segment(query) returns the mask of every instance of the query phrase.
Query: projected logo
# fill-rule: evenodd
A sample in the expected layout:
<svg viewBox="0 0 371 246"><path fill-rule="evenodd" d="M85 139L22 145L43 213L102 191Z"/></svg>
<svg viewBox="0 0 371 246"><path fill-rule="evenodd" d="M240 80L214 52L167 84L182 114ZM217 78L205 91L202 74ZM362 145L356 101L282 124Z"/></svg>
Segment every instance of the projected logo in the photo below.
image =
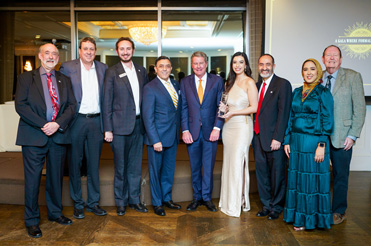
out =
<svg viewBox="0 0 371 246"><path fill-rule="evenodd" d="M371 54L371 24L363 24L363 22L359 23L358 22L351 27L349 26L345 31L344 36L338 36L340 37L334 41L344 50L346 54L352 58L365 59Z"/></svg>

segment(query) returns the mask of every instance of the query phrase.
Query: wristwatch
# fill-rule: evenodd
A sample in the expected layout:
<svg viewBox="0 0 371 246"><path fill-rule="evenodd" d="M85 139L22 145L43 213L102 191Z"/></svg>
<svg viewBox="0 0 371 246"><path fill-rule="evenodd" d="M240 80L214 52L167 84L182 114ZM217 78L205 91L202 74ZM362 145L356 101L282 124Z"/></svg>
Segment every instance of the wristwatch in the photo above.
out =
<svg viewBox="0 0 371 246"><path fill-rule="evenodd" d="M325 147L325 143L324 142L320 142L319 145L319 147Z"/></svg>

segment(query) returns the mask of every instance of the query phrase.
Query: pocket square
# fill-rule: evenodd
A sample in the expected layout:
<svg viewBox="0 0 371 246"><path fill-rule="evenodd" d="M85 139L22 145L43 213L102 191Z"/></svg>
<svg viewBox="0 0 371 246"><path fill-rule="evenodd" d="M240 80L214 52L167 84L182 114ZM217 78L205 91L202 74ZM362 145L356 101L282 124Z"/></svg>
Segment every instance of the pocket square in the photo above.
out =
<svg viewBox="0 0 371 246"><path fill-rule="evenodd" d="M126 73L123 73L118 75L120 76L118 77L122 78L126 76Z"/></svg>

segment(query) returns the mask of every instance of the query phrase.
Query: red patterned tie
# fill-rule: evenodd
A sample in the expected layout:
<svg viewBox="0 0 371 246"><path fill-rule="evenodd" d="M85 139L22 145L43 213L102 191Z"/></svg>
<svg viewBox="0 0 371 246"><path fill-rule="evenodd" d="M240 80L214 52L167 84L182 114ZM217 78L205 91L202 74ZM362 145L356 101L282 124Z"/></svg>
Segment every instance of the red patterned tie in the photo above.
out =
<svg viewBox="0 0 371 246"><path fill-rule="evenodd" d="M47 73L47 79L48 87L52 102L53 106L53 112L52 121L55 121L55 119L57 115L59 110L59 106L58 97L55 89L52 83L51 74L49 73Z"/></svg>
<svg viewBox="0 0 371 246"><path fill-rule="evenodd" d="M259 98L258 106L256 116L254 128L255 133L258 134L259 134L260 130L259 132L259 121L258 119L262 103L264 96L266 83L264 81L263 85Z"/></svg>

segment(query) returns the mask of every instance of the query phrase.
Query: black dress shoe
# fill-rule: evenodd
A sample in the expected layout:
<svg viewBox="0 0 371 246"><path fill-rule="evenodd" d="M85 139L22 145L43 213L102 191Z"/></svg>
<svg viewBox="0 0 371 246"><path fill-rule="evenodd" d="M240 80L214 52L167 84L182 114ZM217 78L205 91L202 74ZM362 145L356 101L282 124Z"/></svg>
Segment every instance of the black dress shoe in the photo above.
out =
<svg viewBox="0 0 371 246"><path fill-rule="evenodd" d="M146 213L148 212L148 210L143 204L139 203L137 204L129 204L129 207L136 210L136 211Z"/></svg>
<svg viewBox="0 0 371 246"><path fill-rule="evenodd" d="M91 208L89 207L86 208L86 210L93 213L98 216L102 216L107 215L107 212L98 205L95 205L95 206Z"/></svg>
<svg viewBox="0 0 371 246"><path fill-rule="evenodd" d="M27 228L27 231L29 236L34 238L38 238L42 237L42 233L38 225L32 225L34 226L29 226L25 227Z"/></svg>
<svg viewBox="0 0 371 246"><path fill-rule="evenodd" d="M55 219L50 219L48 220L53 221L58 223L62 225L70 225L72 224L72 220L62 215L61 216Z"/></svg>
<svg viewBox="0 0 371 246"><path fill-rule="evenodd" d="M268 216L269 221L270 220L274 220L279 218L279 213L274 211L271 211Z"/></svg>
<svg viewBox="0 0 371 246"><path fill-rule="evenodd" d="M258 217L263 217L267 216L270 212L270 211L266 209L263 209L259 211L256 215Z"/></svg>
<svg viewBox="0 0 371 246"><path fill-rule="evenodd" d="M209 211L216 212L217 210L216 206L213 204L211 200L207 201L204 201L203 205L205 205Z"/></svg>
<svg viewBox="0 0 371 246"><path fill-rule="evenodd" d="M187 210L190 211L194 211L198 208L197 207L201 205L201 201L199 200L195 200L195 199L187 206Z"/></svg>
<svg viewBox="0 0 371 246"><path fill-rule="evenodd" d="M74 208L74 210L73 217L77 219L83 219L85 217L84 212L84 211L85 210L81 209Z"/></svg>
<svg viewBox="0 0 371 246"><path fill-rule="evenodd" d="M160 216L164 216L166 215L165 211L162 206L154 206L154 212L155 214Z"/></svg>
<svg viewBox="0 0 371 246"><path fill-rule="evenodd" d="M117 206L117 214L118 216L122 216L125 215L126 211L125 206Z"/></svg>
<svg viewBox="0 0 371 246"><path fill-rule="evenodd" d="M175 203L171 200L167 201L169 202L163 202L163 206L164 205L169 208L172 209L177 209L177 210L181 209L181 205Z"/></svg>

